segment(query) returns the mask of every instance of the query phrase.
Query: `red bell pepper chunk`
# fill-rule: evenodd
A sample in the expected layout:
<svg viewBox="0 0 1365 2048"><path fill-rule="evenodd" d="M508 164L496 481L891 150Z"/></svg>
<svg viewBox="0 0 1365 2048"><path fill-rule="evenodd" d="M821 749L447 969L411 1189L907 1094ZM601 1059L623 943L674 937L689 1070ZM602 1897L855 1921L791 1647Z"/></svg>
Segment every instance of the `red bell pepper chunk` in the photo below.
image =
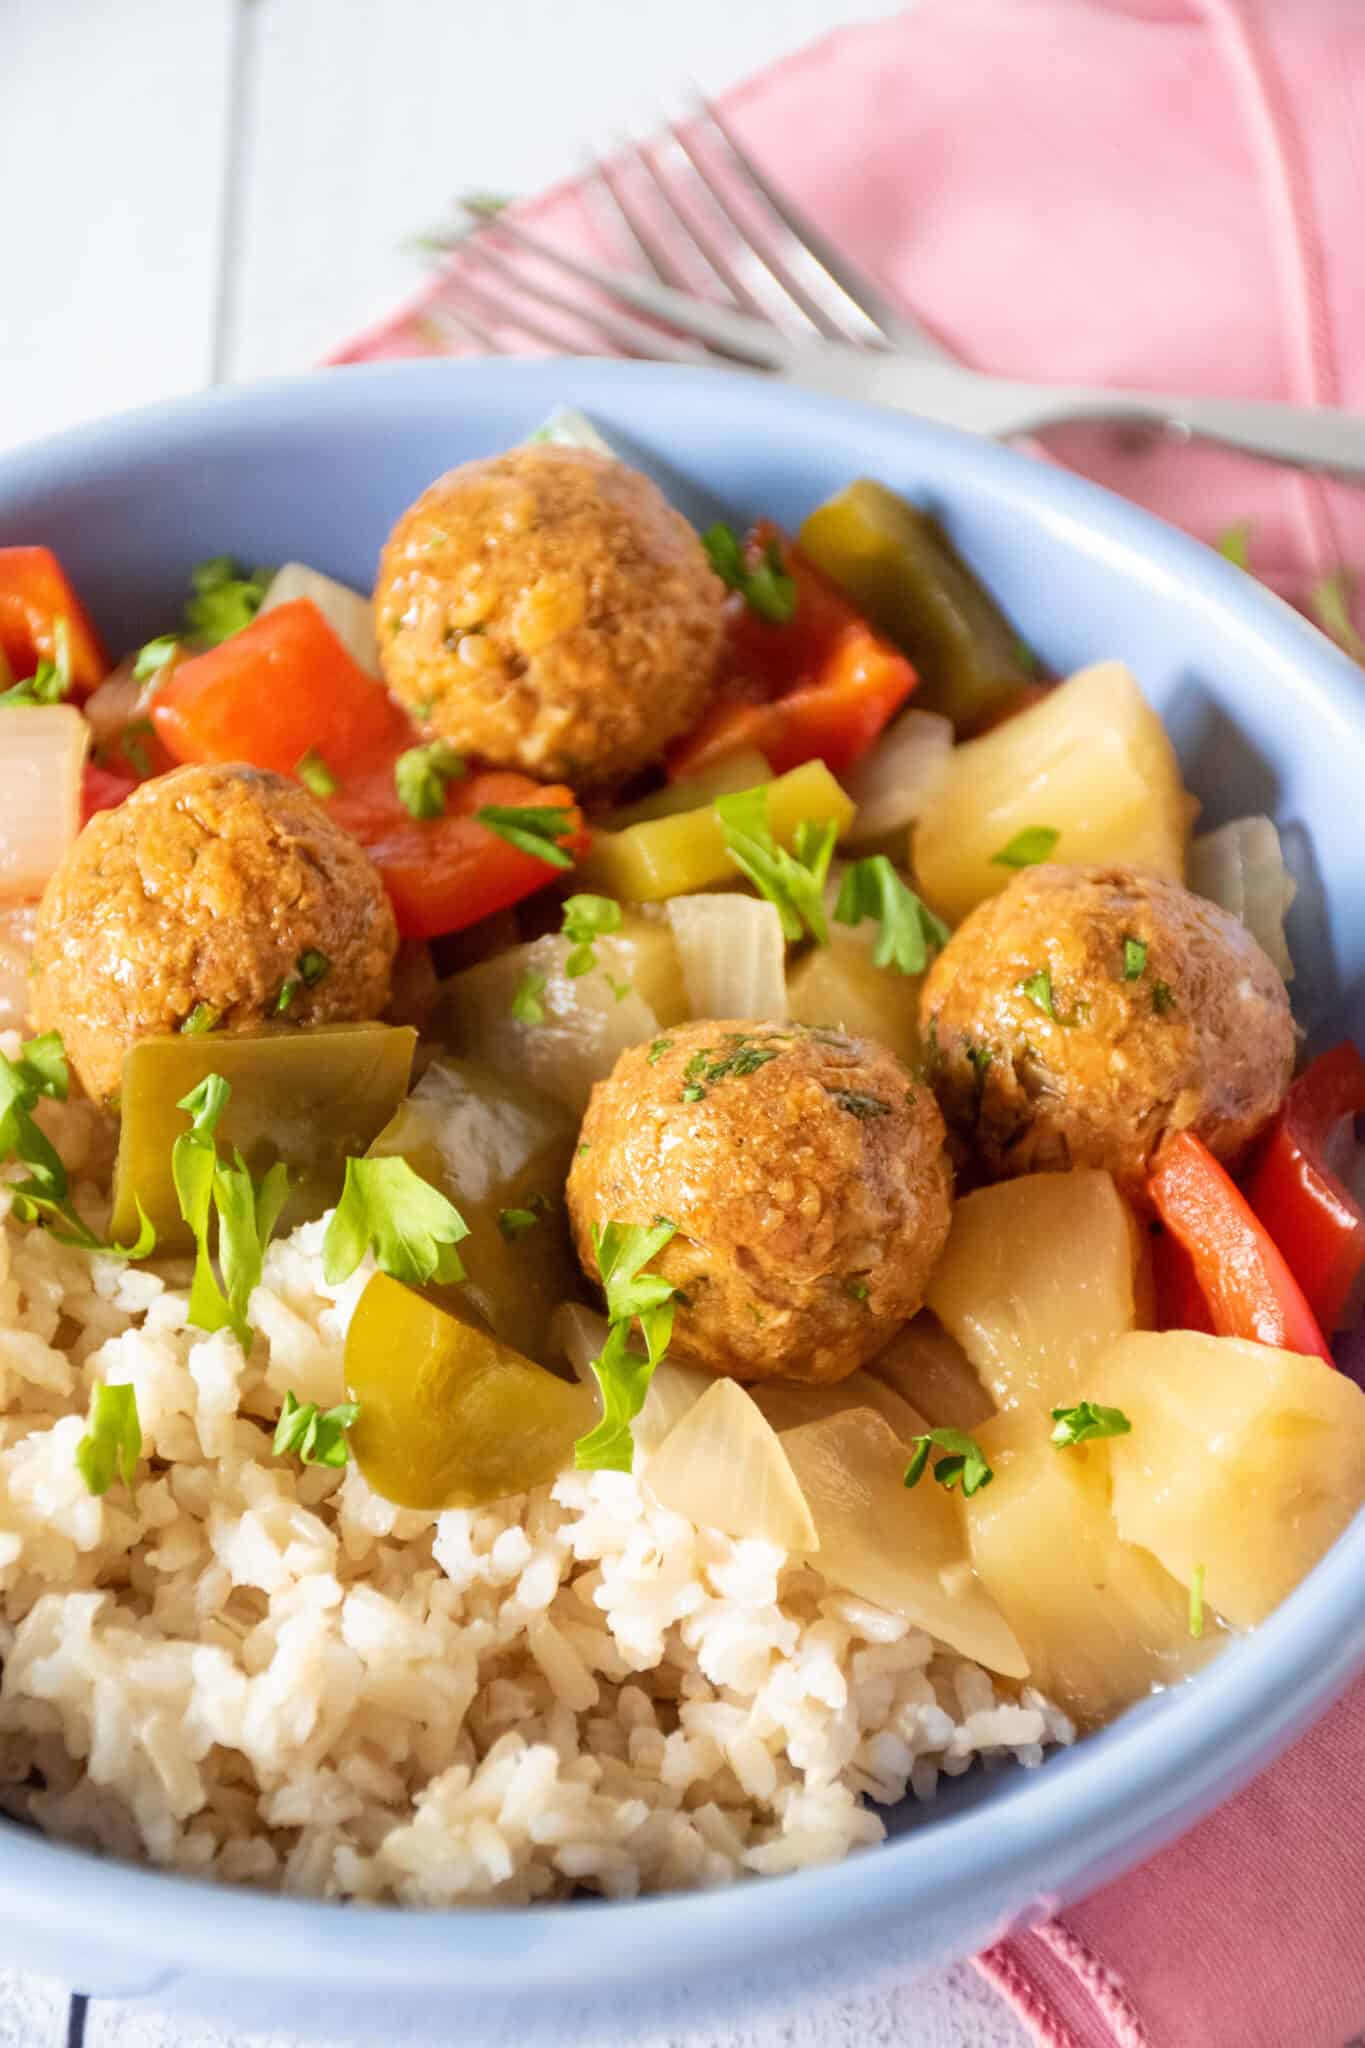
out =
<svg viewBox="0 0 1365 2048"><path fill-rule="evenodd" d="M1156 1326L1160 1330L1192 1330L1215 1335L1212 1315L1195 1273L1194 1262L1182 1243L1166 1229L1157 1229L1151 1237L1152 1264L1155 1295Z"/></svg>
<svg viewBox="0 0 1365 2048"><path fill-rule="evenodd" d="M1216 1334L1237 1337L1305 1355L1317 1355L1331 1366L1332 1357L1313 1313L1276 1244L1226 1172L1199 1139L1187 1130L1167 1140L1158 1154L1149 1181L1149 1196L1162 1223L1189 1255Z"/></svg>
<svg viewBox="0 0 1365 2048"><path fill-rule="evenodd" d="M1314 1060L1292 1085L1260 1153L1246 1190L1251 1206L1274 1239L1323 1328L1330 1333L1340 1326L1346 1305L1365 1260L1365 1213L1329 1164L1332 1139L1346 1119L1365 1114L1365 1059L1352 1043L1343 1042Z"/></svg>
<svg viewBox="0 0 1365 2048"><path fill-rule="evenodd" d="M39 661L58 659L58 622L64 620L73 697L82 697L102 681L110 667L106 652L54 553L45 546L0 547L0 649L16 680L35 674Z"/></svg>
<svg viewBox="0 0 1365 2048"><path fill-rule="evenodd" d="M82 799L82 826L98 811L117 807L138 787L138 781L135 777L111 771L92 762L87 762L83 772Z"/></svg>
<svg viewBox="0 0 1365 2048"><path fill-rule="evenodd" d="M386 884L403 938L426 939L460 930L514 904L558 878L564 872L509 844L472 815L483 806L566 808L570 832L558 842L568 853L582 850L586 842L581 815L568 788L542 785L514 772L486 771L447 785L445 814L432 820L414 819L398 801L390 762L346 783L326 807L365 846Z"/></svg>
<svg viewBox="0 0 1365 2048"><path fill-rule="evenodd" d="M315 751L338 780L367 767L379 756L416 741L408 721L384 689L352 657L311 600L298 599L270 610L217 646L180 663L157 692L151 716L159 737L178 762L244 762L287 775L294 775L303 756Z"/></svg>
<svg viewBox="0 0 1365 2048"><path fill-rule="evenodd" d="M779 625L762 618L739 596L731 600L727 641L716 696L696 727L673 748L667 765L671 779L683 777L740 748L754 748L766 757L774 773L783 773L811 759L822 759L837 776L867 752L915 686L917 675L902 653L875 631L844 597L773 525L763 522L749 535L745 548L757 561L775 540L798 593L792 619Z"/></svg>

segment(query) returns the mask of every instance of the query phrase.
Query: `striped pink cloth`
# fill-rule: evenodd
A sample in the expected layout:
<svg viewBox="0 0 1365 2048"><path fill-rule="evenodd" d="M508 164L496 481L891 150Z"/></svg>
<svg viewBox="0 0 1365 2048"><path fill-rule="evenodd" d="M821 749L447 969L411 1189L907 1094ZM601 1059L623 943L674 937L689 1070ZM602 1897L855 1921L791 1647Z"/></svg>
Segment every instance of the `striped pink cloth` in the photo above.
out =
<svg viewBox="0 0 1365 2048"><path fill-rule="evenodd" d="M968 362L1005 373L1365 406L1365 0L930 0L909 16L833 35L731 93L722 104L740 136L814 219ZM1365 2027L1365 1686L1359 1688L1261 1780L1146 1866L1046 1924L1002 1940L978 1960L1048 2048L1336 2048ZM1059 458L1205 538L1249 521L1253 568L1297 602L1340 567L1365 564L1365 495L1216 451L1165 446L1109 431L1074 430L1050 440ZM439 284L337 354L336 361L443 353ZM528 204L523 214L593 247L595 220L570 183Z"/></svg>

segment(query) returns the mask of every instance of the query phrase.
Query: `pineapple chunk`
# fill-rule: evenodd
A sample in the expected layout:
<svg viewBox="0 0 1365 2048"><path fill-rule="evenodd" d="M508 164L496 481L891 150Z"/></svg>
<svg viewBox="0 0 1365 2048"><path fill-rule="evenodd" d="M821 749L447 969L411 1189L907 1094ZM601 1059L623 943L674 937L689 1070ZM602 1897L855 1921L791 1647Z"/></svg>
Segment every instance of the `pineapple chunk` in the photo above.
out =
<svg viewBox="0 0 1365 2048"><path fill-rule="evenodd" d="M1086 1381L1086 1396L1123 1409L1132 1423L1131 1434L1110 1441L1114 1512L1123 1537L1146 1545L1175 1577L1187 1582L1202 1564L1207 1601L1235 1627L1259 1624L1311 1569L1365 1503L1365 1396L1354 1383L1319 1360L1236 1339L1172 1332L1130 1335L1114 1345Z"/></svg>
<svg viewBox="0 0 1365 2048"><path fill-rule="evenodd" d="M1037 1175L994 1184L968 1195L956 1205L948 1242L927 1290L927 1304L961 1346L1001 1410L1067 1405L1091 1393L1086 1372L1114 1339L1135 1328L1146 1296L1146 1243L1110 1175L1097 1168Z"/></svg>
<svg viewBox="0 0 1365 2048"><path fill-rule="evenodd" d="M908 1490L903 1482L908 1450L883 1417L869 1409L854 1409L781 1433L781 1442L813 1518L821 1542L815 1565L829 1582L901 1615L987 1668L1016 1679L1028 1676L1029 1666L1017 1638L970 1566L959 1499L929 1479Z"/></svg>
<svg viewBox="0 0 1365 2048"><path fill-rule="evenodd" d="M1069 864L1122 863L1177 881L1182 880L1189 809L1170 739L1125 665L1110 660L1082 671L1031 708L954 751L944 780L932 794L914 830L913 863L922 892L940 914L955 925L977 904L1005 887L1013 871L993 859L1020 831L1047 826L1059 834L1051 858Z"/></svg>
<svg viewBox="0 0 1365 2048"><path fill-rule="evenodd" d="M867 1368L867 1375L882 1382L905 1402L913 1404L933 1427L953 1427L971 1432L997 1412L995 1404L957 1340L946 1331L931 1312L925 1311L909 1322Z"/></svg>
<svg viewBox="0 0 1365 2048"><path fill-rule="evenodd" d="M710 803L690 811L645 819L616 831L596 830L589 854L579 865L575 877L581 887L633 902L652 902L738 880L739 872L727 849L720 821ZM845 836L854 817L854 805L822 761L811 761L766 784L769 826L776 841L790 850L801 823L835 823L840 837Z"/></svg>
<svg viewBox="0 0 1365 2048"><path fill-rule="evenodd" d="M892 968L881 968L873 964L870 947L859 934L832 926L829 946L815 948L789 974L787 1012L792 1019L810 1026L830 1028L873 1039L896 1053L913 1071L919 1071L918 999L923 977L909 977Z"/></svg>
<svg viewBox="0 0 1365 2048"><path fill-rule="evenodd" d="M971 1551L977 1573L1022 1644L1033 1683L1083 1724L1100 1722L1160 1685L1176 1681L1203 1662L1215 1645L1210 1634L1197 1641L1188 1632L1188 1594L1147 1551L1121 1540L1110 1511L1104 1442L1059 1449L1051 1443L1047 1419L1018 1412L998 1417L974 1432L995 1476L964 1504Z"/></svg>
<svg viewBox="0 0 1365 2048"><path fill-rule="evenodd" d="M448 979L443 988L442 1025L451 1048L528 1081L581 1115L593 1083L609 1074L620 1052L687 1018L688 1006L676 946L669 926L654 917L627 916L620 932L594 942L598 965L586 975L570 978L565 970L569 943L558 934L513 947ZM544 1013L541 1023L521 1023L512 1014L513 1000L527 975L545 977L536 997Z"/></svg>

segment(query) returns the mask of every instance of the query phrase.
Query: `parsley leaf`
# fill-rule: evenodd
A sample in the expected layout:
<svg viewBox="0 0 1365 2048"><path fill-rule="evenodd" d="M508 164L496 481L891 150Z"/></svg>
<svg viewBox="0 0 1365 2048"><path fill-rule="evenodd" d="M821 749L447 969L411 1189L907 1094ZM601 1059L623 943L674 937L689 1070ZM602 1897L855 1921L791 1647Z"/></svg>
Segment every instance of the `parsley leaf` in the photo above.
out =
<svg viewBox="0 0 1365 2048"><path fill-rule="evenodd" d="M1035 826L1022 829L1001 849L991 857L991 863L1015 869L1021 869L1047 861L1058 843L1060 831L1049 826Z"/></svg>
<svg viewBox="0 0 1365 2048"><path fill-rule="evenodd" d="M69 1091L69 1075L62 1040L57 1032L48 1032L25 1043L14 1062L0 1053L0 1164L17 1163L27 1168L26 1178L10 1184L12 1211L20 1222L45 1224L61 1244L130 1261L146 1258L156 1246L156 1233L138 1203L140 1229L134 1244L124 1247L102 1241L84 1222L70 1199L68 1178L62 1158L32 1115L41 1097L65 1101Z"/></svg>
<svg viewBox="0 0 1365 2048"><path fill-rule="evenodd" d="M464 760L448 742L440 740L403 751L395 761L394 776L398 797L411 816L421 821L443 816L446 809L446 784L463 777L467 771Z"/></svg>
<svg viewBox="0 0 1365 2048"><path fill-rule="evenodd" d="M935 1461L934 1478L948 1490L960 1484L964 1496L969 1497L990 1483L994 1474L979 1446L971 1436L959 1430L945 1427L933 1429L910 1440L915 1448L904 1475L904 1486L913 1488L924 1475L932 1446L949 1453Z"/></svg>
<svg viewBox="0 0 1365 2048"><path fill-rule="evenodd" d="M161 672L174 659L181 645L178 634L169 633L153 638L140 648L133 662L133 678L138 681L147 681Z"/></svg>
<svg viewBox="0 0 1365 2048"><path fill-rule="evenodd" d="M648 1063L652 1065L656 1064L666 1051L672 1048L675 1041L665 1036L654 1040L650 1045L647 1056Z"/></svg>
<svg viewBox="0 0 1365 2048"><path fill-rule="evenodd" d="M930 950L941 950L951 933L899 876L887 855L878 855L859 860L845 869L834 914L838 922L852 926L869 917L879 919L880 931L872 956L877 967L894 967L906 975L920 974L926 967Z"/></svg>
<svg viewBox="0 0 1365 2048"><path fill-rule="evenodd" d="M1131 936L1126 936L1123 943L1123 981L1134 981L1141 978L1146 968L1149 949L1148 942Z"/></svg>
<svg viewBox="0 0 1365 2048"><path fill-rule="evenodd" d="M419 1176L402 1156L347 1159L342 1194L327 1228L323 1245L324 1276L330 1285L347 1279L370 1248L380 1269L408 1286L421 1286L433 1280L452 1285L466 1276L455 1246L469 1234L465 1221L445 1196Z"/></svg>
<svg viewBox="0 0 1365 2048"><path fill-rule="evenodd" d="M183 609L190 637L200 649L215 646L253 621L264 599L273 571L265 568L241 575L232 556L224 555L201 562L191 572L192 595Z"/></svg>
<svg viewBox="0 0 1365 2048"><path fill-rule="evenodd" d="M1027 996L1041 1012L1054 1021L1060 1022L1055 1008L1052 984L1050 974L1047 970L1040 970L1019 984L1019 992Z"/></svg>
<svg viewBox="0 0 1365 2048"><path fill-rule="evenodd" d="M786 940L796 943L808 932L820 944L828 944L828 930L823 901L823 890L837 838L837 826L833 820L822 826L804 820L795 836L797 850L793 853L780 846L771 832L768 814L768 785L717 797L713 804L731 858L764 897L777 908Z"/></svg>
<svg viewBox="0 0 1365 2048"><path fill-rule="evenodd" d="M475 812L475 820L521 851L554 867L566 869L573 867L573 858L557 842L575 832L573 811L563 806L483 806Z"/></svg>
<svg viewBox="0 0 1365 2048"><path fill-rule="evenodd" d="M183 1217L195 1238L196 1252L188 1315L191 1324L209 1332L228 1327L245 1353L251 1346L251 1329L247 1313L252 1292L260 1284L264 1253L289 1193L288 1169L279 1161L256 1183L238 1151L230 1164L219 1160L215 1129L232 1090L222 1075L210 1074L177 1104L191 1119L189 1130L177 1138L172 1150L172 1176ZM215 1274L209 1240L211 1217L216 1213L220 1278Z"/></svg>
<svg viewBox="0 0 1365 2048"><path fill-rule="evenodd" d="M563 906L562 935L571 942L571 950L566 958L565 971L570 978L579 978L598 965L593 943L597 938L620 931L623 919L621 904L616 900L598 895L583 893L569 896ZM628 986L622 990L622 995L629 992Z"/></svg>
<svg viewBox="0 0 1365 2048"><path fill-rule="evenodd" d="M302 1462L337 1469L345 1466L348 1454L345 1432L358 1418L359 1406L353 1402L342 1403L326 1411L320 1411L316 1403L299 1403L292 1390L287 1390L277 1423L272 1445L273 1454L278 1457L296 1454Z"/></svg>
<svg viewBox="0 0 1365 2048"><path fill-rule="evenodd" d="M335 795L340 787L339 781L317 748L310 748L300 758L295 767L295 776L312 794L321 799Z"/></svg>
<svg viewBox="0 0 1365 2048"><path fill-rule="evenodd" d="M550 1202L543 1194L534 1194L526 1206L500 1209L497 1215L497 1221L500 1232L507 1241L511 1242L525 1235L538 1226L550 1210Z"/></svg>
<svg viewBox="0 0 1365 2048"><path fill-rule="evenodd" d="M546 1012L541 998L547 985L547 976L529 968L522 976L513 995L510 1006L511 1015L517 1021L530 1027L544 1024Z"/></svg>
<svg viewBox="0 0 1365 2048"><path fill-rule="evenodd" d="M1132 1424L1122 1410L1082 1400L1074 1406L1057 1406L1050 1411L1054 1425L1050 1441L1059 1448L1094 1440L1130 1433Z"/></svg>
<svg viewBox="0 0 1365 2048"><path fill-rule="evenodd" d="M1319 625L1356 662L1365 662L1365 643L1355 626L1350 613L1351 581L1344 569L1318 583L1310 592L1308 602Z"/></svg>
<svg viewBox="0 0 1365 2048"><path fill-rule="evenodd" d="M676 1289L660 1276L641 1270L675 1236L676 1226L661 1217L651 1227L611 1222L592 1226L592 1242L606 1298L610 1329L601 1355L591 1366L602 1393L603 1419L574 1445L576 1468L631 1471L634 1447L629 1426L643 1406L654 1371L665 1354L671 1337ZM631 1325L637 1318L645 1346L644 1357L630 1347Z"/></svg>
<svg viewBox="0 0 1365 2048"><path fill-rule="evenodd" d="M218 1007L200 1000L180 1024L181 1035L204 1035L215 1030L221 1021L222 1012Z"/></svg>
<svg viewBox="0 0 1365 2048"><path fill-rule="evenodd" d="M122 1479L136 1511L135 1476L143 1441L137 1409L135 1388L129 1383L112 1384L99 1382L92 1389L87 1431L75 1446L75 1465L90 1495L103 1496L116 1476Z"/></svg>
<svg viewBox="0 0 1365 2048"><path fill-rule="evenodd" d="M838 1108L862 1120L869 1120L891 1114L890 1105L880 1097L845 1089L833 1088L828 1091Z"/></svg>
<svg viewBox="0 0 1365 2048"><path fill-rule="evenodd" d="M753 563L732 527L719 522L702 534L702 544L714 570L727 587L740 593L751 610L770 624L786 624L795 616L798 595L796 582L787 570L777 537L769 538L758 561Z"/></svg>
<svg viewBox="0 0 1365 2048"><path fill-rule="evenodd" d="M1191 1637L1200 1639L1204 1631L1204 1584L1206 1568L1204 1564L1199 1564L1194 1569L1191 1580L1188 1615L1188 1630Z"/></svg>
<svg viewBox="0 0 1365 2048"><path fill-rule="evenodd" d="M55 620L53 628L54 659L40 658L34 674L0 693L0 706L32 706L57 704L65 699L71 687L70 634L69 621L62 615Z"/></svg>

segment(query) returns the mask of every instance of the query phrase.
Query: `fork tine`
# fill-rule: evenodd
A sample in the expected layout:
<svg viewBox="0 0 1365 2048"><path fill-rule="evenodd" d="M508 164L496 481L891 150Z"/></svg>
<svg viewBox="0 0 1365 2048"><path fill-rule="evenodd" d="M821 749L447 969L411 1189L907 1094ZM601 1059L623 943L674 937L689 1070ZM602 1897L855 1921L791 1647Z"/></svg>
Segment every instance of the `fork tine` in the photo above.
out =
<svg viewBox="0 0 1365 2048"><path fill-rule="evenodd" d="M420 326L433 331L435 340L445 343L453 332L455 338L467 343L472 342L487 354L500 355L508 352L494 335L477 320L462 310L457 310L443 299L431 312L421 317Z"/></svg>
<svg viewBox="0 0 1365 2048"><path fill-rule="evenodd" d="M633 148L634 157L649 177L658 196L683 235L690 240L713 273L743 311L765 321L770 319L769 313L743 281L711 232L689 208L685 210L679 198L664 175L651 145L638 145Z"/></svg>
<svg viewBox="0 0 1365 2048"><path fill-rule="evenodd" d="M481 282L472 285L462 278L455 288L461 295L455 318L472 326L490 322L513 330L545 344L559 354L572 352L572 345L564 336L516 303L509 305L498 294L496 287L490 289ZM472 317L466 309L471 299L476 311ZM508 350L495 344L496 352L506 354Z"/></svg>
<svg viewBox="0 0 1365 2048"><path fill-rule="evenodd" d="M701 155L695 144L679 124L670 124L669 133L686 158L715 205L739 238L769 273L787 297L824 338L846 343L852 338L808 292L774 248L761 245L750 228L741 218L716 174ZM860 344L866 344L866 329L855 337ZM779 223L785 227L788 223L779 215Z"/></svg>
<svg viewBox="0 0 1365 2048"><path fill-rule="evenodd" d="M773 185L737 140L710 100L699 95L699 110L711 129L719 136L743 176L819 266L848 298L887 338L903 349L951 362L950 353L900 310L856 267Z"/></svg>
<svg viewBox="0 0 1365 2048"><path fill-rule="evenodd" d="M687 290L689 281L680 273L657 237L650 231L626 193L618 172L607 159L593 161L591 168L601 189L608 198L614 220L623 230L661 284Z"/></svg>
<svg viewBox="0 0 1365 2048"><path fill-rule="evenodd" d="M567 296L517 268L487 242L485 237L477 234L465 245L465 253L496 273L508 285L541 304L563 312L595 328L630 354L654 360L699 363L706 361L705 351L689 343L677 340L633 315Z"/></svg>
<svg viewBox="0 0 1365 2048"><path fill-rule="evenodd" d="M695 299L669 286L616 271L561 250L517 222L500 217L489 229L510 237L553 266L595 287L611 301L662 321L702 345L707 351L752 368L771 370L788 366L799 353L786 336L745 314Z"/></svg>

